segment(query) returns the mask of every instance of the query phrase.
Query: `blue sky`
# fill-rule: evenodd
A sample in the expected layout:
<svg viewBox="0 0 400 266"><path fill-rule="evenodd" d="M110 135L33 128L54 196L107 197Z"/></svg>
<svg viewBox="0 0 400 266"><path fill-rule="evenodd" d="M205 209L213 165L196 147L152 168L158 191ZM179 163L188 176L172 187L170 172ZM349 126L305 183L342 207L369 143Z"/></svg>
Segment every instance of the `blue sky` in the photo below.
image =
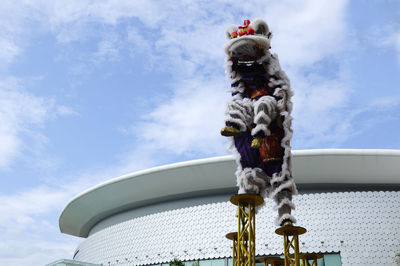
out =
<svg viewBox="0 0 400 266"><path fill-rule="evenodd" d="M294 134L292 145L294 149L331 148L372 148L399 149L400 95L400 2L385 0L330 1L326 0L270 1L103 1L76 0L66 1L15 1L3 0L0 4L0 178L0 265L41 265L60 258L71 258L80 239L59 233L58 217L62 209L73 196L98 183L119 175L162 164L226 154L226 140L219 135L229 86L224 73L224 30L228 24L242 24L244 19L264 18L273 32L272 51L278 53L281 64L291 80L294 93Z"/></svg>

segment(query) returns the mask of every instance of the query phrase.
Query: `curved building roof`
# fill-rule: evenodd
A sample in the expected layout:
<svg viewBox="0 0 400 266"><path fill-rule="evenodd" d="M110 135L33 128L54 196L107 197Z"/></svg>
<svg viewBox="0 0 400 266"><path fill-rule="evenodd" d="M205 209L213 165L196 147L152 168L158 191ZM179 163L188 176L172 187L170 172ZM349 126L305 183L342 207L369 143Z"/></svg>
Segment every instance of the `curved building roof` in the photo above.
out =
<svg viewBox="0 0 400 266"><path fill-rule="evenodd" d="M69 202L60 215L59 222L61 232L76 236L87 237L90 230L95 224L107 217L123 211L165 201L190 197L209 195L233 190L236 184L234 174L236 167L233 156L222 156L172 164L144 170L118 177L98 185L78 195ZM303 150L293 151L293 174L295 178L296 184L310 185L331 184L400 184L400 150L344 150L330 149L328 150Z"/></svg>

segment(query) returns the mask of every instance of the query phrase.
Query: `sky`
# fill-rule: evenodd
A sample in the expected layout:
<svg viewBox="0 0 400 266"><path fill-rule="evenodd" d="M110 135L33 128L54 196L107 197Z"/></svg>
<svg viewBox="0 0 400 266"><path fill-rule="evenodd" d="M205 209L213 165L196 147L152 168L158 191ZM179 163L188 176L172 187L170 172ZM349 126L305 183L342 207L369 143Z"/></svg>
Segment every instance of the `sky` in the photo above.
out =
<svg viewBox="0 0 400 266"><path fill-rule="evenodd" d="M281 65L289 77L294 94L292 149L352 148L361 149L400 149L400 2L396 0L340 0L184 1L123 0L119 1L59 0L1 0L0 6L0 265L42 265L61 258L71 259L75 248L83 239L61 234L58 227L58 218L65 205L76 195L96 184L124 174L159 165L214 156L226 155L227 140L219 135L219 131L224 125L224 109L229 97L229 84L224 70L225 58L222 47L226 41L224 31L229 24L241 25L244 19L264 18L272 31L271 51L279 55Z"/></svg>

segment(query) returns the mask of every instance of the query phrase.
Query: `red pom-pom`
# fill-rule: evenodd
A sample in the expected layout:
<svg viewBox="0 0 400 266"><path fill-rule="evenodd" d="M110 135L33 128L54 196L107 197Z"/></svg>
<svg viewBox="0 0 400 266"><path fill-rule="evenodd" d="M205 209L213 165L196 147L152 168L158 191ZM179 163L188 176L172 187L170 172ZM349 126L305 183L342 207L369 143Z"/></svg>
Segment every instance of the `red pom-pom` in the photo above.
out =
<svg viewBox="0 0 400 266"><path fill-rule="evenodd" d="M255 30L253 28L249 28L247 31L247 34L250 35L254 35L255 34Z"/></svg>

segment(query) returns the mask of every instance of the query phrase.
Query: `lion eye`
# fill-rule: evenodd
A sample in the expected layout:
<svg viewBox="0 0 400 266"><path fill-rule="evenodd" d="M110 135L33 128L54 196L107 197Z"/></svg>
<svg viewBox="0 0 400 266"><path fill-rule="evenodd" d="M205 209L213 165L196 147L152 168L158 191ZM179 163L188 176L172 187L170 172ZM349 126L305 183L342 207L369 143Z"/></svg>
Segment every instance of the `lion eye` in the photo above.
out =
<svg viewBox="0 0 400 266"><path fill-rule="evenodd" d="M261 25L257 28L256 33L257 34L265 34L266 32L266 27L265 29L264 25Z"/></svg>

